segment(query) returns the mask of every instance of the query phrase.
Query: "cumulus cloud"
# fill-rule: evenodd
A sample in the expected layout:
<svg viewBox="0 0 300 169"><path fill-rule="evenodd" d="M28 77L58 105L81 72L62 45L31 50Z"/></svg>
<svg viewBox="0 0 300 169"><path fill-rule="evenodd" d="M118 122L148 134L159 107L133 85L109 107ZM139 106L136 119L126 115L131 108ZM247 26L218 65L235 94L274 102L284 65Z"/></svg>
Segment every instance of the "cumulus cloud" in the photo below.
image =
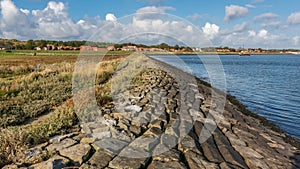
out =
<svg viewBox="0 0 300 169"><path fill-rule="evenodd" d="M21 7L20 11L27 15L31 14L29 13L31 12L27 9L22 9Z"/></svg>
<svg viewBox="0 0 300 169"><path fill-rule="evenodd" d="M297 13L292 13L292 14L288 16L287 22L290 24L300 24L300 12L295 12Z"/></svg>
<svg viewBox="0 0 300 169"><path fill-rule="evenodd" d="M265 1L266 0L252 0L253 3L261 3Z"/></svg>
<svg viewBox="0 0 300 169"><path fill-rule="evenodd" d="M255 6L250 4L249 4L244 5L248 8L257 8Z"/></svg>
<svg viewBox="0 0 300 169"><path fill-rule="evenodd" d="M263 38L267 38L268 32L267 30L263 29L259 31L257 35L258 37Z"/></svg>
<svg viewBox="0 0 300 169"><path fill-rule="evenodd" d="M247 22L242 22L244 23L234 25L234 27L230 29L226 29L221 31L220 34L223 35L235 34L244 33L247 29L248 31L249 23Z"/></svg>
<svg viewBox="0 0 300 169"><path fill-rule="evenodd" d="M115 14L107 14L102 20L100 16L92 17L85 16L75 21L71 19L68 14L68 7L63 3L50 1L44 9L38 9L30 11L16 7L12 0L2 0L0 3L1 10L0 29L0 37L22 39L45 39L68 40L80 40L84 39L89 40L111 42L115 43L122 42L129 42L151 44L161 43L165 42L171 44L185 44L198 47L205 46L217 46L221 45L226 46L238 47L243 44L256 47L275 46L282 48L292 46L300 43L298 38L294 38L284 35L273 35L270 27L256 30L249 30L250 27L248 22L244 22L233 26L231 28L223 29L216 24L208 22L202 26L196 27L179 18L167 14L167 11L176 9L169 7L160 7L150 6L139 9L133 15L128 17L124 20L120 19L116 20ZM238 12L234 9L227 13L227 20L231 20L246 15L245 12ZM269 22L269 25L275 25L280 23L273 23ZM194 15L196 19L200 15Z"/></svg>
<svg viewBox="0 0 300 169"><path fill-rule="evenodd" d="M281 26L281 22L279 21L273 21L271 22L265 22L261 24L261 27L266 28L279 28Z"/></svg>
<svg viewBox="0 0 300 169"><path fill-rule="evenodd" d="M150 6L146 6L148 7L144 7L137 10L135 15L135 19L138 20L150 20L163 19L165 17L166 13L166 11L173 10L175 10L175 8L166 6L162 7Z"/></svg>
<svg viewBox="0 0 300 169"><path fill-rule="evenodd" d="M210 24L212 23L207 22L203 28L202 26L202 30L205 35L210 39L212 39L216 37L218 35L220 27L215 24Z"/></svg>
<svg viewBox="0 0 300 169"><path fill-rule="evenodd" d="M115 15L110 13L108 13L105 18L106 18L106 21L116 21L117 19Z"/></svg>
<svg viewBox="0 0 300 169"><path fill-rule="evenodd" d="M298 46L300 41L300 37L298 36L297 36L293 38L294 45L297 46Z"/></svg>
<svg viewBox="0 0 300 169"><path fill-rule="evenodd" d="M187 16L187 18L193 20L191 21L196 21L197 20L205 17L209 15L205 14L203 15L196 13L195 14Z"/></svg>
<svg viewBox="0 0 300 169"><path fill-rule="evenodd" d="M251 37L255 37L256 36L256 32L252 30L249 30L248 32L248 36Z"/></svg>
<svg viewBox="0 0 300 169"><path fill-rule="evenodd" d="M165 2L167 0L143 0L151 4L160 4Z"/></svg>
<svg viewBox="0 0 300 169"><path fill-rule="evenodd" d="M226 21L230 21L234 19L242 17L247 16L249 12L248 8L236 5L229 5L231 6L226 6L225 9L225 15L224 20Z"/></svg>
<svg viewBox="0 0 300 169"><path fill-rule="evenodd" d="M15 5L11 0L4 0L0 2L0 4L2 17L1 20L1 24L0 26L2 31L2 36L7 38L11 37L12 38L20 38L30 35L28 36L33 35L34 23L33 25L31 21L27 16L26 12L27 13L29 11L18 9Z"/></svg>
<svg viewBox="0 0 300 169"><path fill-rule="evenodd" d="M262 21L274 19L279 17L277 14L273 13L265 13L260 15L259 15L253 18L255 19L252 20L257 21Z"/></svg>
<svg viewBox="0 0 300 169"><path fill-rule="evenodd" d="M67 8L64 3L60 2L58 2L50 1L47 6L44 10L33 10L32 12L34 21L37 26L36 32L37 36L43 38L47 38L51 37L51 39L55 39L64 38L70 39L79 36L80 34L78 27L78 26L72 19L68 17Z"/></svg>

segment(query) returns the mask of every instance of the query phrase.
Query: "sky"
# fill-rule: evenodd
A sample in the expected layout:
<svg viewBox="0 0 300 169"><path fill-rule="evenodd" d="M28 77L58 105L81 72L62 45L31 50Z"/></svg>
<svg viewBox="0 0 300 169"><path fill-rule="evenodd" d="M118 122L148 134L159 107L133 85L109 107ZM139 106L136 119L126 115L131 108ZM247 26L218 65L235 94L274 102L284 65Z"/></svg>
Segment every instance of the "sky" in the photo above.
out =
<svg viewBox="0 0 300 169"><path fill-rule="evenodd" d="M3 38L24 40L33 39L64 40L88 40L117 43L122 42L129 42L151 44L165 43L174 44L179 44L198 47L210 46L249 47L260 47L270 49L277 48L293 48L300 49L300 0L294 0L285 1L281 0L193 0L91 0L86 1L78 0L56 0L52 1L40 0L0 0L0 37Z"/></svg>

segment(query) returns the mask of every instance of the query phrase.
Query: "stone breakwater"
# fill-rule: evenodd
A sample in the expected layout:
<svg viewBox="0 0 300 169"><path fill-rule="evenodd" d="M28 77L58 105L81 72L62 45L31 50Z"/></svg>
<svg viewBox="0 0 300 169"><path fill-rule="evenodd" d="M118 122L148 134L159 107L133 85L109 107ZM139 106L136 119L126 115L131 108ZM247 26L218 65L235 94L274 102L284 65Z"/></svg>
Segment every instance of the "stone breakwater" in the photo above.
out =
<svg viewBox="0 0 300 169"><path fill-rule="evenodd" d="M103 108L103 120L91 122L81 124L81 131L62 136L54 137L48 142L28 150L28 158L33 158L46 151L53 156L46 161L31 166L26 168L105 168L110 169L147 168L151 169L170 168L194 169L207 168L218 168L222 169L237 168L289 168L293 169L300 168L300 156L299 149L285 141L287 137L283 132L275 131L270 127L263 125L263 120L244 114L240 107L226 100L224 106L223 113L216 111L212 96L212 89L199 80L193 81L194 77L175 68L151 59L146 58L143 62L151 63L157 66L150 66L139 73L131 81L130 86L127 91L116 90L113 103ZM210 130L205 120L211 115L216 122L211 124L216 125L214 130ZM121 71L131 66L129 60L119 66ZM6 166L5 168L22 168L22 164ZM201 137L207 138L201 141Z"/></svg>

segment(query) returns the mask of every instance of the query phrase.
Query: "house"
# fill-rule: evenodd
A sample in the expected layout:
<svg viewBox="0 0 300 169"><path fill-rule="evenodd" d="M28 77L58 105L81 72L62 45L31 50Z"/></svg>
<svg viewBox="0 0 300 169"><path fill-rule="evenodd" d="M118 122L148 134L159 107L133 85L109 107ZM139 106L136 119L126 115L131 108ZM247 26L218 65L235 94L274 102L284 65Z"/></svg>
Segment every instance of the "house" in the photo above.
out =
<svg viewBox="0 0 300 169"><path fill-rule="evenodd" d="M137 47L135 46L123 46L121 50L124 51L136 51L137 49Z"/></svg>
<svg viewBox="0 0 300 169"><path fill-rule="evenodd" d="M43 49L41 47L37 47L35 48L37 51L41 51Z"/></svg>
<svg viewBox="0 0 300 169"><path fill-rule="evenodd" d="M159 51L163 51L163 49L157 48L150 48L151 53L152 52Z"/></svg>
<svg viewBox="0 0 300 169"><path fill-rule="evenodd" d="M115 49L114 45L110 45L112 46L108 46L107 49L109 51L114 51Z"/></svg>
<svg viewBox="0 0 300 169"><path fill-rule="evenodd" d="M48 44L47 46L47 50L55 50L55 46L54 45L50 45Z"/></svg>
<svg viewBox="0 0 300 169"><path fill-rule="evenodd" d="M103 48L105 47L101 48L97 48L97 51L103 51L101 52L107 51L107 48Z"/></svg>
<svg viewBox="0 0 300 169"><path fill-rule="evenodd" d="M149 48L140 47L136 49L138 50L136 51L150 51L150 49Z"/></svg>
<svg viewBox="0 0 300 169"><path fill-rule="evenodd" d="M80 51L92 51L94 49L90 46L80 46Z"/></svg>
<svg viewBox="0 0 300 169"><path fill-rule="evenodd" d="M107 48L101 48L89 46L80 46L80 50L83 51L107 51Z"/></svg>

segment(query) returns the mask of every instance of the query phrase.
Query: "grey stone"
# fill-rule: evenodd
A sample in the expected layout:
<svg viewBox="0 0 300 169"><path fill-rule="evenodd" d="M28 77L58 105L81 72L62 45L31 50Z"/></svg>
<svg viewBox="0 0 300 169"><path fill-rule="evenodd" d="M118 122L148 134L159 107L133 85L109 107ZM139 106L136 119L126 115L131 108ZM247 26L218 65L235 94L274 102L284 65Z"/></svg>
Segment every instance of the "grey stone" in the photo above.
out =
<svg viewBox="0 0 300 169"><path fill-rule="evenodd" d="M196 139L195 141L190 135L185 136L180 142L179 140L178 149L183 152L184 152L191 149L197 149L196 143Z"/></svg>
<svg viewBox="0 0 300 169"><path fill-rule="evenodd" d="M230 144L228 140L219 129L216 129L213 135L217 146L218 147L220 152L225 160L225 161L235 165L239 166L243 168L246 168L246 164L244 163L243 159L238 152L236 152Z"/></svg>
<svg viewBox="0 0 300 169"><path fill-rule="evenodd" d="M229 131L228 132L227 130L226 135L232 145L237 146L246 146L246 143L237 137L236 135Z"/></svg>
<svg viewBox="0 0 300 169"><path fill-rule="evenodd" d="M123 157L117 156L110 162L108 167L114 169L137 169L144 168L149 160L149 158L133 158Z"/></svg>
<svg viewBox="0 0 300 169"><path fill-rule="evenodd" d="M48 160L41 163L36 164L29 167L29 169L60 169L67 166L67 165L70 161L67 159L58 155L57 155L53 157Z"/></svg>
<svg viewBox="0 0 300 169"><path fill-rule="evenodd" d="M158 148L154 148L156 149L152 153L156 155L152 157L154 161L155 160L165 162L175 161L179 161L180 157L180 152L176 150L172 149L164 149L168 151L163 152L159 152L161 148L159 146Z"/></svg>
<svg viewBox="0 0 300 169"><path fill-rule="evenodd" d="M231 164L229 163L223 162L219 165L220 169L242 169L242 168Z"/></svg>
<svg viewBox="0 0 300 169"><path fill-rule="evenodd" d="M98 168L102 168L106 167L109 163L114 157L114 155L107 152L103 150L97 150L93 155L87 162L87 164L98 169Z"/></svg>
<svg viewBox="0 0 300 169"><path fill-rule="evenodd" d="M148 167L148 169L172 169L170 168L175 169L187 169L187 168L183 163L176 161L172 161L165 163L166 162L156 161L152 161L152 162Z"/></svg>
<svg viewBox="0 0 300 169"><path fill-rule="evenodd" d="M131 125L129 128L130 131L136 135L140 135L141 133L141 127L137 126L135 126Z"/></svg>
<svg viewBox="0 0 300 169"><path fill-rule="evenodd" d="M201 142L201 146L203 150L205 156L208 160L212 162L219 163L223 162L223 159L220 153L219 152L218 148L216 146L212 137L208 138L206 142L202 143Z"/></svg>
<svg viewBox="0 0 300 169"><path fill-rule="evenodd" d="M67 157L77 164L81 164L87 160L88 160L90 154L91 148L91 146L87 144L77 144L77 145L64 149L60 150L60 154L63 156Z"/></svg>
<svg viewBox="0 0 300 169"><path fill-rule="evenodd" d="M106 132L92 133L91 136L92 137L96 139L96 140L100 140L106 138L111 138L111 136L112 136L110 131L106 131Z"/></svg>
<svg viewBox="0 0 300 169"><path fill-rule="evenodd" d="M65 148L69 147L77 143L75 140L68 138L63 140L62 141L51 144L45 148L49 151L58 151Z"/></svg>
<svg viewBox="0 0 300 169"><path fill-rule="evenodd" d="M136 139L132 142L131 141L130 146L135 148L138 149L143 149L149 151L155 147L159 142L159 137L152 135L144 135Z"/></svg>
<svg viewBox="0 0 300 169"><path fill-rule="evenodd" d="M215 163L211 163L206 160L205 159L202 155L197 153L197 152L191 150L187 150L189 151L184 152L184 156L187 163L190 169L194 169L207 168L211 168L211 169L215 168L219 168Z"/></svg>
<svg viewBox="0 0 300 169"><path fill-rule="evenodd" d="M124 147L128 145L128 142L122 141L117 139L113 139L112 138L108 139L104 139L94 142L93 146L94 146L96 150L99 150L100 148L104 149L110 153L113 154L118 154Z"/></svg>
<svg viewBox="0 0 300 169"><path fill-rule="evenodd" d="M256 151L249 147L245 147L237 146L236 149L244 158L255 158L260 159L264 158L263 156Z"/></svg>
<svg viewBox="0 0 300 169"><path fill-rule="evenodd" d="M178 140L176 136L167 134L163 134L161 137L161 143L165 145L166 147L171 148L172 148L178 144Z"/></svg>
<svg viewBox="0 0 300 169"><path fill-rule="evenodd" d="M105 132L109 131L109 127L105 125L105 126L93 129L92 132L93 133L98 133Z"/></svg>
<svg viewBox="0 0 300 169"><path fill-rule="evenodd" d="M69 134L68 134L60 136L56 136L50 139L49 142L51 143L55 143L53 144L59 143L63 140L67 138L73 137L75 134L76 133L71 133Z"/></svg>
<svg viewBox="0 0 300 169"><path fill-rule="evenodd" d="M249 168L251 169L253 168L257 168L268 169L269 167L263 160L254 158L246 158L245 161Z"/></svg>

